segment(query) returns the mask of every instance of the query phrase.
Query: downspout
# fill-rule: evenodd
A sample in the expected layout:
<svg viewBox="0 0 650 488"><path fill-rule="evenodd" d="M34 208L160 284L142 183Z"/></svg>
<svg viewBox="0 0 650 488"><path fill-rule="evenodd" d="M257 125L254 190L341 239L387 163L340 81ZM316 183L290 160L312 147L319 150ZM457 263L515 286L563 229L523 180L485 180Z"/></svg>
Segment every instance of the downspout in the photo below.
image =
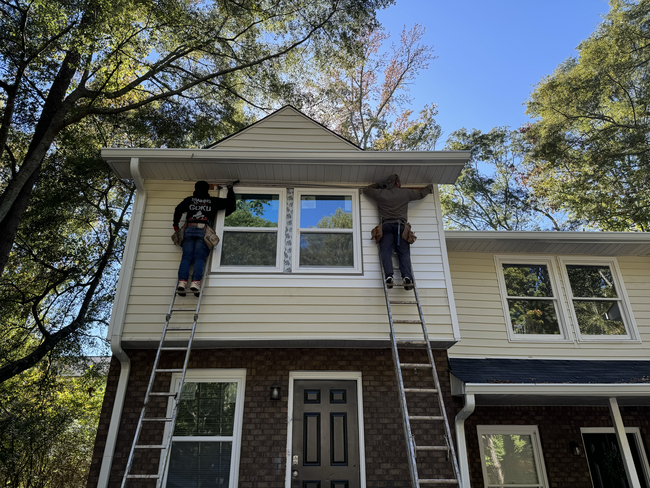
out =
<svg viewBox="0 0 650 488"><path fill-rule="evenodd" d="M120 374L112 411L97 487L104 488L108 486L124 403L132 363L121 345L124 324L137 252L142 226L147 197L146 191L140 171L138 158L131 158L130 165L131 174L137 190L129 229L125 245L125 249L118 281L108 334L111 344L112 355L120 361Z"/></svg>
<svg viewBox="0 0 650 488"><path fill-rule="evenodd" d="M464 422L474 411L475 407L475 398L473 394L465 394L465 405L455 418L455 424L457 447L457 452L461 479L459 484L460 488L470 488L470 481L467 449Z"/></svg>

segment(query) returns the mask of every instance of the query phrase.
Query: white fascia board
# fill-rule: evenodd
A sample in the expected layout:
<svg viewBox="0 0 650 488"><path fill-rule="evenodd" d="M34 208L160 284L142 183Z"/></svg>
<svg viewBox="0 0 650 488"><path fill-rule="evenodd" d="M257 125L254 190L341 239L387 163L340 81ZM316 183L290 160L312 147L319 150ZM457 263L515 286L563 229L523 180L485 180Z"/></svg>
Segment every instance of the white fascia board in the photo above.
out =
<svg viewBox="0 0 650 488"><path fill-rule="evenodd" d="M465 383L462 387L462 394L485 395L518 395L561 396L596 396L609 397L632 396L650 396L650 383L632 384L572 384L526 383L522 384L512 383Z"/></svg>
<svg viewBox="0 0 650 488"><path fill-rule="evenodd" d="M446 231L445 236L446 240L453 241L459 240L476 241L528 241L558 243L566 242L579 243L650 243L650 232L602 232L598 231L588 232L552 231Z"/></svg>
<svg viewBox="0 0 650 488"><path fill-rule="evenodd" d="M340 164L348 162L364 162L381 165L395 164L399 162L403 164L425 165L438 164L454 164L464 165L469 159L470 151L367 151L345 150L326 151L318 150L272 150L266 149L260 150L250 149L246 150L236 149L181 149L119 148L103 148L101 152L102 158L109 162L125 162L136 156L141 162L170 161L187 162L200 160L229 161L281 162L285 164L301 164L307 161L316 161L322 164Z"/></svg>

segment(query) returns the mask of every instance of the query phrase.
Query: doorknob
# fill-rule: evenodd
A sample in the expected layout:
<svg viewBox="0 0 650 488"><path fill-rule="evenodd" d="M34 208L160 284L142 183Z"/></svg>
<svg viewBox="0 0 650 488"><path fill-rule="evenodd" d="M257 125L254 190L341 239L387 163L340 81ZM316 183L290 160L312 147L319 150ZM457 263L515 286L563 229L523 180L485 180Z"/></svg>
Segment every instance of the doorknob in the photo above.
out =
<svg viewBox="0 0 650 488"><path fill-rule="evenodd" d="M292 471L292 476L293 478L297 478L299 474L297 470L293 470L295 471Z"/></svg>

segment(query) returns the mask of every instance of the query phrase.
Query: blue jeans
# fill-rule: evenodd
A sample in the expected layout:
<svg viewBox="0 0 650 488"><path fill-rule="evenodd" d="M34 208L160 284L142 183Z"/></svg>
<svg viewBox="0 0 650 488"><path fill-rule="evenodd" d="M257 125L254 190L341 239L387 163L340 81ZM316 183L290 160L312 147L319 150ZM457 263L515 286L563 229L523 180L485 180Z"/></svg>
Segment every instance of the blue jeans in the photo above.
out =
<svg viewBox="0 0 650 488"><path fill-rule="evenodd" d="M187 227L184 233L182 249L182 257L178 273L178 280L188 280L191 265L194 264L192 279L194 281L200 281L202 278L205 261L211 251L204 241L205 233L205 229L200 229L197 227Z"/></svg>
<svg viewBox="0 0 650 488"><path fill-rule="evenodd" d="M404 228L404 224L392 223L384 223L382 226L383 236L379 243L380 253L383 266L386 277L393 275L393 269L392 256L393 250L396 250L398 256L399 268L403 278L407 277L412 279L410 255L410 245L400 236Z"/></svg>

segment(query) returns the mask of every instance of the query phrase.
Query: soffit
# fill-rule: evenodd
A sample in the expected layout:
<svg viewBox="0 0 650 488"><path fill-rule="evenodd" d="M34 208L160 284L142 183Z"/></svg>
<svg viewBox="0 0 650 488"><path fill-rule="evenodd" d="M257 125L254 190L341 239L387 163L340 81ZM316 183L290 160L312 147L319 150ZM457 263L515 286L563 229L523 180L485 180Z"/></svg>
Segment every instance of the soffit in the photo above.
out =
<svg viewBox="0 0 650 488"><path fill-rule="evenodd" d="M144 179L167 180L205 180L216 183L239 180L243 183L276 184L339 184L363 186L375 182L383 181L389 174L398 173L404 185L453 184L471 155L468 151L429 151L377 152L350 150L326 151L296 150L184 149L104 148L101 155L120 178L131 179L130 158L138 158L140 175Z"/></svg>
<svg viewBox="0 0 650 488"><path fill-rule="evenodd" d="M632 232L565 232L477 231L446 231L445 237L448 252L482 252L500 254L521 253L538 254L616 256L650 256L650 233Z"/></svg>

